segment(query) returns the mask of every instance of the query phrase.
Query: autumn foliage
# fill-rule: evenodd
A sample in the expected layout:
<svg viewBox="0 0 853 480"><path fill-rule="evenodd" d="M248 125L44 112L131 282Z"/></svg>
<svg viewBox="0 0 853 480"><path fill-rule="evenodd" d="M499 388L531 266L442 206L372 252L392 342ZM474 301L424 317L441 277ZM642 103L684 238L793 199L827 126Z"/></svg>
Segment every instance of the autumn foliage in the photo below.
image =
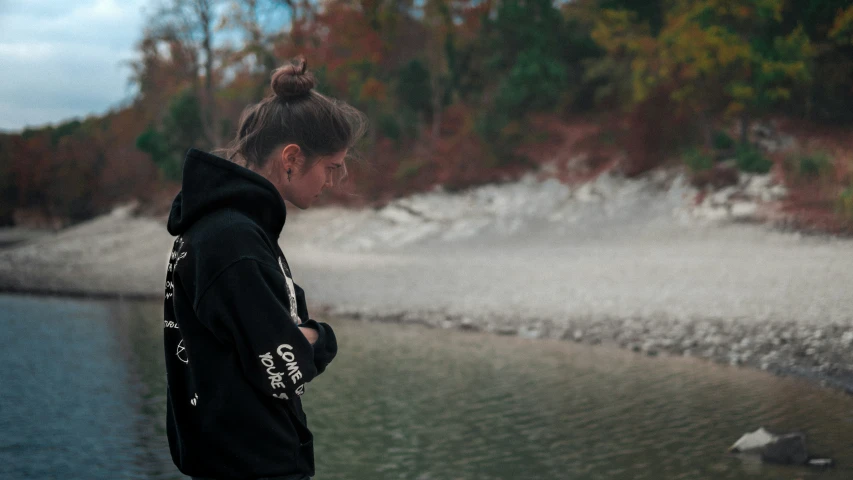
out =
<svg viewBox="0 0 853 480"><path fill-rule="evenodd" d="M169 0L150 19L138 43L132 80L139 90L134 101L104 115L0 137L0 223L40 221L59 226L104 212L117 202L134 199L160 206L179 180L184 152L190 147L209 149L224 146L233 136L242 108L268 94L270 71L301 53L318 79L318 91L347 101L369 114L371 131L358 149L362 160L351 167L351 182L326 201L376 205L404 193L436 187L457 189L480 183L508 180L551 161L567 182L603 168L619 168L628 175L639 174L693 147L711 150L716 132L739 124L734 141L748 146L750 124L759 119L778 115L813 125L853 125L853 8L848 0L576 0L568 3L545 0L325 0Z"/></svg>

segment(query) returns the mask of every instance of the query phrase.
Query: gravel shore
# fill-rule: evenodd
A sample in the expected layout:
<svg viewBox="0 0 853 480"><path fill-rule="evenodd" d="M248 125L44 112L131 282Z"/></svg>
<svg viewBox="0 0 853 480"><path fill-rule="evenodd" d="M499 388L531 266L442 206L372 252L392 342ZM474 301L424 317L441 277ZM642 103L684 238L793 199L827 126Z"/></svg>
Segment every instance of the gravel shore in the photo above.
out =
<svg viewBox="0 0 853 480"><path fill-rule="evenodd" d="M484 187L457 196L437 192L400 200L380 210L319 209L290 215L281 244L315 311L523 336L555 338L593 344L613 344L649 355L691 355L729 364L752 366L777 373L803 375L853 393L853 241L780 232L763 225L716 217L712 221L689 202L693 193L683 182L621 181L610 179L577 189L529 179L515 184ZM134 217L129 209L118 209L110 215L0 251L0 291L160 298L171 240L163 218Z"/></svg>

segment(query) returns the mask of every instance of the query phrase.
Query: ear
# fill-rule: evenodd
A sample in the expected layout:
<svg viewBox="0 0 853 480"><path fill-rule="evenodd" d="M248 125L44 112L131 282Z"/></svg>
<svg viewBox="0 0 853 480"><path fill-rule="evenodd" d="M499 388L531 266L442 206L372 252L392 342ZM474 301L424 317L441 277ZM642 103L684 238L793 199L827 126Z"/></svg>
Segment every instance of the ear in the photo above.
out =
<svg viewBox="0 0 853 480"><path fill-rule="evenodd" d="M296 171L300 166L304 164L304 156L299 146L295 144L288 144L282 150L280 159L285 170L291 169Z"/></svg>

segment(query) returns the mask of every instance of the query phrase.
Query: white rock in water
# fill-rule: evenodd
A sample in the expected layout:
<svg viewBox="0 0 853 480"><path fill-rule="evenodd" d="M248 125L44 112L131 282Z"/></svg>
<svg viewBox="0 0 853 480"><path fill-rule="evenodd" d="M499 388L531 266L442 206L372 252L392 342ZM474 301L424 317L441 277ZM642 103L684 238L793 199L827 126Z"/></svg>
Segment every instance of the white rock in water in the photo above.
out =
<svg viewBox="0 0 853 480"><path fill-rule="evenodd" d="M769 432L762 427L754 432L745 434L728 449L733 452L741 452L746 453L760 449L776 440L776 435Z"/></svg>
<svg viewBox="0 0 853 480"><path fill-rule="evenodd" d="M779 464L804 465L823 467L832 466L833 459L809 456L805 446L805 435L801 433L773 434L762 427L754 432L743 435L729 450L734 453L759 454L764 462Z"/></svg>

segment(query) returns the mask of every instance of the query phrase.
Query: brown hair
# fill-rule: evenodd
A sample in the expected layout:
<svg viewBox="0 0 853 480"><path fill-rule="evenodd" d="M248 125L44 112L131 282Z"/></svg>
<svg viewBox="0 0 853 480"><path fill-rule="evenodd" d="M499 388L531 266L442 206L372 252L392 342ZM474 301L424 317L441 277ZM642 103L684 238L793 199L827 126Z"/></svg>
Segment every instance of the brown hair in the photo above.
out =
<svg viewBox="0 0 853 480"><path fill-rule="evenodd" d="M229 160L238 162L249 168L263 169L271 152L279 145L290 143L298 145L306 157L306 163L303 167L303 172L309 168L321 157L328 156L352 147L367 132L368 122L365 114L344 102L326 96L314 90L315 82L313 74L307 71L307 61L301 56L296 58L295 62L277 69L272 73L271 82L272 93L256 104L248 106L242 114L236 136L224 151Z"/></svg>

